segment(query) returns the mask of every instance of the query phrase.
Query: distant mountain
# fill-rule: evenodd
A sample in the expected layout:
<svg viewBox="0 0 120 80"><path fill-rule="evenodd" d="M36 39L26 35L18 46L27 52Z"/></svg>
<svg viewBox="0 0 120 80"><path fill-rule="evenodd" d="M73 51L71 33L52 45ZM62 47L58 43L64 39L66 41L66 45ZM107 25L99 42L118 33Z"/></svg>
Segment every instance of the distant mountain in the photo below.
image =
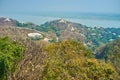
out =
<svg viewBox="0 0 120 80"><path fill-rule="evenodd" d="M31 22L22 22L22 23L16 20L9 18L5 17L1 17L0 20L0 26L7 26L11 27L9 26L20 27L25 27L32 28L36 26L36 25Z"/></svg>

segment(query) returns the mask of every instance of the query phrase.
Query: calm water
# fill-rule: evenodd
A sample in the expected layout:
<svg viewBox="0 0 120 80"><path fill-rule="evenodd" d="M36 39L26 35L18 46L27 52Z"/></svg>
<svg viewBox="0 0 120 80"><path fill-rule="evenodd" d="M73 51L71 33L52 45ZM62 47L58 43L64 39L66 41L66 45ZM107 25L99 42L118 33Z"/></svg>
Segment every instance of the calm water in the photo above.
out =
<svg viewBox="0 0 120 80"><path fill-rule="evenodd" d="M65 19L73 22L80 23L84 25L86 25L90 27L100 26L101 27L113 27L117 28L118 26L120 29L120 15L116 14L117 15L109 14L110 15L106 14L85 14L87 13L83 14L76 13L74 14L75 13L68 14L70 13L66 13L58 14L59 13L55 14L56 13L52 14L44 13L45 14L41 13L43 14L35 14L31 15L25 14L0 14L0 17L9 17L17 20L21 22L32 22L39 25L42 24L43 24L48 21L57 20L55 19L65 18Z"/></svg>

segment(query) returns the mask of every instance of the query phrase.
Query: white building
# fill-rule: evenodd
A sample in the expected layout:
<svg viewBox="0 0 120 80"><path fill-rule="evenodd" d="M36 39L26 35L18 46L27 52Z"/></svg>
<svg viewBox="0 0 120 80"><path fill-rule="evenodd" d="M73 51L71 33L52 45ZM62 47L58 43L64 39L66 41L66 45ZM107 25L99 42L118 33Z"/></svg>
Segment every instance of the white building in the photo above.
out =
<svg viewBox="0 0 120 80"><path fill-rule="evenodd" d="M43 35L39 33L28 33L28 37L30 37L34 39L38 39L43 38Z"/></svg>

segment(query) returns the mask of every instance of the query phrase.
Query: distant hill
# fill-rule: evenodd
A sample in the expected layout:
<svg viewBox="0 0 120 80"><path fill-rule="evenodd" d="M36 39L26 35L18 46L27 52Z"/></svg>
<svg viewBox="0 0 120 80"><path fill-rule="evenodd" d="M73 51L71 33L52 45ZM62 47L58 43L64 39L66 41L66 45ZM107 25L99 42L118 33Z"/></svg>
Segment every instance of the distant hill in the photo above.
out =
<svg viewBox="0 0 120 80"><path fill-rule="evenodd" d="M55 35L56 33L56 37L58 37L59 41L63 40L74 39L72 40L77 40L83 42L84 42L84 32L84 28L86 28L86 26L79 24L70 22L63 19L58 19L60 20L50 21L52 22L47 22L44 24L35 28L38 30L47 32L50 31L52 31ZM81 34L82 32L83 34Z"/></svg>
<svg viewBox="0 0 120 80"><path fill-rule="evenodd" d="M71 21L67 21L63 19L58 19L60 20L55 20L50 22L46 22L46 23L39 26L34 27L34 29L41 31L46 32L50 31L54 33L59 40L59 41L64 40L70 40L68 39L76 40L82 42L86 45L90 47L92 46L93 51L95 49L93 48L97 46L104 45L106 43L116 39L120 37L120 28L110 28L94 27L88 27L82 24L70 22Z"/></svg>
<svg viewBox="0 0 120 80"><path fill-rule="evenodd" d="M9 18L5 17L1 17L0 20L0 26L8 26L21 27L25 27L32 28L36 26L36 25L31 22L20 22L16 20Z"/></svg>
<svg viewBox="0 0 120 80"><path fill-rule="evenodd" d="M42 34L43 38L40 40L48 42L50 41L51 42L55 40L53 39L57 39L56 38L55 34L52 33L50 32L51 33L36 30L35 31L34 27L38 26L30 22L22 23L16 20L9 18L1 17L0 20L0 37L5 37L6 36L11 37L9 38L13 40L17 40L21 39L19 40L25 39L23 40L29 39L31 38L27 35L30 33L37 33ZM34 39L35 41L35 38Z"/></svg>
<svg viewBox="0 0 120 80"><path fill-rule="evenodd" d="M15 25L19 22L16 20L14 20L10 18L5 17L1 17L0 20L0 26L17 26Z"/></svg>
<svg viewBox="0 0 120 80"><path fill-rule="evenodd" d="M46 39L51 41L52 42L56 42L64 40L75 40L83 43L94 51L95 51L96 47L101 46L99 45L103 45L109 42L119 38L120 36L120 28L103 28L98 26L94 27L87 27L87 26L82 24L76 23L71 22L64 19L55 20L53 21L47 22L41 25L37 25L33 23L30 22L26 23L22 23L16 20L15 20L8 18L0 18L0 23L2 26L5 25L14 25L16 27L27 28L36 30L41 32L45 34L47 34Z"/></svg>

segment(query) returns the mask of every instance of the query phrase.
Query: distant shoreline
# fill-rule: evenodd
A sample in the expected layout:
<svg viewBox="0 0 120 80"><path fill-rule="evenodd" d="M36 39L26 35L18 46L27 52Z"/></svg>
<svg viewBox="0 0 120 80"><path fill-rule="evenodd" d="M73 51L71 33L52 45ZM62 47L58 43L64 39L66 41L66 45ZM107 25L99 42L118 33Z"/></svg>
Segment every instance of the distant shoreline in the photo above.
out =
<svg viewBox="0 0 120 80"><path fill-rule="evenodd" d="M21 22L32 22L38 25L44 24L46 22L62 18L66 19L66 20L78 23L85 25L89 27L93 27L97 26L106 28L107 27L111 27L120 28L120 15L111 15L105 16L107 15L100 15L102 16L98 15L94 15L90 14L91 15L83 14L82 15L80 14L81 15L70 14L66 16L66 14L62 16L62 14L60 15L53 15L55 14L48 16L46 15L48 14L42 15L43 14L37 15L34 16L34 15L15 14L0 14L0 17L7 17L15 19ZM72 15L71 16L71 17L68 16Z"/></svg>

